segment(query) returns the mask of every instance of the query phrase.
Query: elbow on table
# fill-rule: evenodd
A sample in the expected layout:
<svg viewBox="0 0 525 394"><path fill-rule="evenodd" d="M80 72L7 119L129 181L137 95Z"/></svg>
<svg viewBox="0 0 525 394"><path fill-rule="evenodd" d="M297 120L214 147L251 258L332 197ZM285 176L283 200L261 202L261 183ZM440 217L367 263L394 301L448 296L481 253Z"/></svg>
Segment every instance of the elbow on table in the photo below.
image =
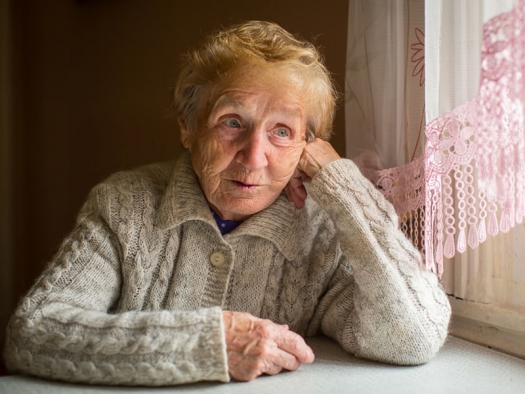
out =
<svg viewBox="0 0 525 394"><path fill-rule="evenodd" d="M415 366L424 364L435 358L443 344L445 339L435 338L431 339L427 338L415 338L412 340L408 340L400 341L393 347L393 351L390 356L390 363L398 365Z"/></svg>
<svg viewBox="0 0 525 394"><path fill-rule="evenodd" d="M443 338L437 337L431 338L423 336L412 336L409 335L382 341L382 345L378 346L373 346L368 342L368 346L361 344L360 352L356 356L394 365L409 366L414 366L424 364L435 358L446 339L446 334Z"/></svg>
<svg viewBox="0 0 525 394"><path fill-rule="evenodd" d="M3 355L5 364L10 373L19 373L47 377L45 374L38 373L41 369L36 365L41 364L48 366L56 361L50 356L44 356L41 352L44 347L49 345L49 336L42 335L46 332L39 326L40 320L36 319L29 321L24 314L20 313L14 315L7 326L4 351ZM54 332L49 335L59 335Z"/></svg>
<svg viewBox="0 0 525 394"><path fill-rule="evenodd" d="M450 318L450 308L446 308L444 312L440 314L440 318L429 321L416 319L406 320L402 323L396 325L392 325L382 333L382 343L387 344L383 349L388 358L392 364L414 366L424 364L434 359L444 344L448 335L448 329Z"/></svg>

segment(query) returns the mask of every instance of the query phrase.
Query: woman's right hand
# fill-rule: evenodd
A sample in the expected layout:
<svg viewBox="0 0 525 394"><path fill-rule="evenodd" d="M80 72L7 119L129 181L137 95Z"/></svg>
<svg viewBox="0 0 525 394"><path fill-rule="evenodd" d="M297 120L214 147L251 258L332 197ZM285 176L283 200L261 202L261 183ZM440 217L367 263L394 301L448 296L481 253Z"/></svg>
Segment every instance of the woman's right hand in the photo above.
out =
<svg viewBox="0 0 525 394"><path fill-rule="evenodd" d="M340 158L339 155L330 143L318 138L316 138L307 144L303 151L297 167L289 182L284 190L288 200L294 203L297 209L303 209L307 196L307 192L303 182L310 182L315 175L327 164Z"/></svg>
<svg viewBox="0 0 525 394"><path fill-rule="evenodd" d="M302 363L311 363L315 360L313 352L301 336L289 330L288 325L278 325L269 320L258 318L248 313L241 312L223 311L223 318L226 337L229 373L232 378L239 381L249 381L263 374L274 375L285 369L292 371L298 369Z"/></svg>

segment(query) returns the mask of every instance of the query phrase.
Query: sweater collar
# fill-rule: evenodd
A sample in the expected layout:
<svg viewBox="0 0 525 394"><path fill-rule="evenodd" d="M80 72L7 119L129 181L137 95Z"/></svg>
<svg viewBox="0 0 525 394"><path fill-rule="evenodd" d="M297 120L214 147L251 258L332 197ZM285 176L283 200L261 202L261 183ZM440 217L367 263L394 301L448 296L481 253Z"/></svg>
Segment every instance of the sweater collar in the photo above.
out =
<svg viewBox="0 0 525 394"><path fill-rule="evenodd" d="M187 221L196 220L205 222L213 226L220 233L192 166L189 153L185 152L176 164L171 178L169 182L157 212L157 222L162 230L166 230L178 226ZM303 214L282 194L269 207L249 218L233 231L225 236L226 240L247 235L262 237L272 242L287 259L291 260L295 258L298 252L300 228L304 228L306 221Z"/></svg>

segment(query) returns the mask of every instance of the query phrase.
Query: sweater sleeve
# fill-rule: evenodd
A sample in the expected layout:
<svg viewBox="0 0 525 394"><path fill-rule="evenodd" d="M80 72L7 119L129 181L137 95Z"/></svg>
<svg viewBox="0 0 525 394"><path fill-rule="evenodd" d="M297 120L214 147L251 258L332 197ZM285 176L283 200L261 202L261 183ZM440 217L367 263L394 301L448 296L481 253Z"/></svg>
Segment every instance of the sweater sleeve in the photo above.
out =
<svg viewBox="0 0 525 394"><path fill-rule="evenodd" d="M121 253L115 236L104 219L97 201L102 193L100 188L94 190L81 212L75 229L64 242L54 260L20 303L8 326L5 355L9 370L54 379L95 384L158 386L206 380L229 381L221 309L217 307L191 311L133 311L122 313L111 313L121 292Z"/></svg>
<svg viewBox="0 0 525 394"><path fill-rule="evenodd" d="M322 331L340 342L343 348L357 356L384 362L405 365L415 365L423 363L434 357L446 339L450 314L449 302L435 275L423 267L420 253L398 228L398 218L392 206L372 184L364 177L352 161L341 159L331 163L321 170L312 181L309 193L321 207L329 213L336 226L342 252L338 267L331 280L330 286L320 303L317 311Z"/></svg>

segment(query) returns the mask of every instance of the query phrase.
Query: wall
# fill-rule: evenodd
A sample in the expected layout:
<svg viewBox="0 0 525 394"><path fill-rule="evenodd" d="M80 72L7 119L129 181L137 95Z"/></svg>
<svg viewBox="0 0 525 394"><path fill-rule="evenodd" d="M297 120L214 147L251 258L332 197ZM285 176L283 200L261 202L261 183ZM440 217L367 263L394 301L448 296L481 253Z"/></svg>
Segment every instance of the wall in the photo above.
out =
<svg viewBox="0 0 525 394"><path fill-rule="evenodd" d="M12 307L13 301L13 293L12 278L13 274L12 259L12 200L11 187L12 183L11 176L11 135L12 137L10 99L11 95L10 72L10 55L11 51L10 40L10 3L6 1L0 1L0 350L4 335L4 326ZM2 368L0 363L0 376L2 373Z"/></svg>
<svg viewBox="0 0 525 394"><path fill-rule="evenodd" d="M525 285L525 242L522 241L525 240L525 225L517 225L513 230L513 248L512 252L513 254L512 265L513 269L513 273L512 277L515 283L520 283ZM525 309L525 294L521 299L522 305Z"/></svg>
<svg viewBox="0 0 525 394"><path fill-rule="evenodd" d="M13 220L9 231L13 239L11 256L2 261L2 267L13 267L13 299L18 299L29 287L56 250L60 242L73 225L75 216L91 187L113 172L151 162L175 158L181 152L175 121L165 115L170 102L170 87L177 73L179 55L200 40L202 36L220 26L247 19L264 19L276 21L289 30L309 39L313 37L324 50L327 65L343 91L346 43L347 0L332 0L328 7L315 0L267 0L260 2L237 0L204 1L184 0L125 1L113 0L12 0L10 18L12 22L12 90L9 94L12 118L11 165L13 169L11 189ZM343 111L339 110L336 120L334 146L343 155L345 146Z"/></svg>

